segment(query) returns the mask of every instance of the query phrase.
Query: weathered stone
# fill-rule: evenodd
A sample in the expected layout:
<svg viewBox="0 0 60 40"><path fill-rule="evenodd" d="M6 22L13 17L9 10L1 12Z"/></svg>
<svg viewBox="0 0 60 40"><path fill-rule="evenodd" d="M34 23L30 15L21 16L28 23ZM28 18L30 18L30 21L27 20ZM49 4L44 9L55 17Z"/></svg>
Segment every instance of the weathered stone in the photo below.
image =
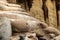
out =
<svg viewBox="0 0 60 40"><path fill-rule="evenodd" d="M6 2L2 1L0 1L0 10L3 11L24 11L24 9L20 8L22 6L15 4L11 4L10 2L10 4Z"/></svg>
<svg viewBox="0 0 60 40"><path fill-rule="evenodd" d="M56 35L60 35L60 31L57 29L53 27L48 27L43 30L45 31L49 34L50 33L52 33Z"/></svg>
<svg viewBox="0 0 60 40"><path fill-rule="evenodd" d="M58 29L60 30L60 11L58 11L59 17L59 25Z"/></svg>
<svg viewBox="0 0 60 40"><path fill-rule="evenodd" d="M44 22L44 15L42 9L42 3L43 5L42 0L33 0L32 8L31 8L30 12L31 16L32 16L38 19L43 22Z"/></svg>
<svg viewBox="0 0 60 40"><path fill-rule="evenodd" d="M9 7L5 5L0 4L0 10L3 11L22 11L20 10L24 11L23 10L22 8L13 7Z"/></svg>
<svg viewBox="0 0 60 40"><path fill-rule="evenodd" d="M21 38L18 36L13 36L9 39L14 40L19 40Z"/></svg>
<svg viewBox="0 0 60 40"><path fill-rule="evenodd" d="M16 3L16 0L6 0L10 3Z"/></svg>
<svg viewBox="0 0 60 40"><path fill-rule="evenodd" d="M24 31L27 32L34 32L40 35L45 35L43 36L47 39L48 38L50 37L44 36L47 34L45 34L43 30L42 32L42 29L48 27L48 26L44 24L46 23L43 23L36 19L30 16L19 14L15 14L11 13L7 14L9 13L0 13L1 18L2 17L6 17L10 18L11 22L13 27L17 28L20 33L21 31L24 32Z"/></svg>
<svg viewBox="0 0 60 40"><path fill-rule="evenodd" d="M38 22L35 18L32 17L29 17L30 16L22 15L22 14L13 14L13 13L0 13L1 16L0 17L7 17L10 18L11 21L12 21L12 25L14 25L16 27L18 26L18 27L22 27L24 28L27 27L27 29L26 30L28 31L27 29L28 29L29 26L28 26L28 21L31 20L30 22L32 22L32 20L36 20ZM20 24L20 25L19 25ZM19 29L19 28L18 29ZM21 29L21 28L20 28ZM25 30L25 29L24 29Z"/></svg>
<svg viewBox="0 0 60 40"><path fill-rule="evenodd" d="M57 36L52 39L53 40L60 40L60 35Z"/></svg>
<svg viewBox="0 0 60 40"><path fill-rule="evenodd" d="M0 4L5 5L11 7L22 7L20 5L16 4L9 3L2 1L0 1Z"/></svg>
<svg viewBox="0 0 60 40"><path fill-rule="evenodd" d="M0 11L0 13L3 13L1 14L6 13L11 13L16 14L14 13L18 14L29 15L30 15L30 14L26 12L16 11Z"/></svg>
<svg viewBox="0 0 60 40"><path fill-rule="evenodd" d="M0 1L7 2L7 0L0 0Z"/></svg>
<svg viewBox="0 0 60 40"><path fill-rule="evenodd" d="M54 1L48 0L46 1L46 5L48 9L48 16L49 22L49 26L52 26L57 28L57 21L56 10L55 0Z"/></svg>
<svg viewBox="0 0 60 40"><path fill-rule="evenodd" d="M24 32L29 31L29 26L27 22L23 19L15 19L15 20L11 22L11 23L13 27L14 29L14 27L18 29L20 32Z"/></svg>
<svg viewBox="0 0 60 40"><path fill-rule="evenodd" d="M10 22L8 19L9 18L1 17L0 18L0 40L10 40L10 37L12 33Z"/></svg>
<svg viewBox="0 0 60 40"><path fill-rule="evenodd" d="M35 33L26 33L25 40L38 40L38 38L37 38Z"/></svg>

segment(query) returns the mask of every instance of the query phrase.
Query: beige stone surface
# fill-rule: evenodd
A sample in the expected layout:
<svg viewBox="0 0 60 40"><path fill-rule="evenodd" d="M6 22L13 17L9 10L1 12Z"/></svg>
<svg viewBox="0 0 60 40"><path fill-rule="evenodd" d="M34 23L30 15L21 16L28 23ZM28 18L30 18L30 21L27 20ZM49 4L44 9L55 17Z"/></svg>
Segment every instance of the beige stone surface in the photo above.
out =
<svg viewBox="0 0 60 40"><path fill-rule="evenodd" d="M10 37L12 33L10 20L8 18L4 17L0 17L0 40L10 40Z"/></svg>
<svg viewBox="0 0 60 40"><path fill-rule="evenodd" d="M7 0L0 0L1 1L7 2Z"/></svg>
<svg viewBox="0 0 60 40"><path fill-rule="evenodd" d="M58 11L59 17L59 25L58 29L60 30L60 10Z"/></svg>
<svg viewBox="0 0 60 40"><path fill-rule="evenodd" d="M56 25L57 22L56 22L57 20L56 20L57 18L56 18L56 8L55 8L55 2L51 2L51 0L48 1L48 0L46 1L46 4L48 9L49 23L50 26L53 26L53 27L50 27L47 24L43 23L44 22L44 14L43 14L42 5L43 5L42 0L33 0L32 8L31 7L30 13L33 17L25 15L25 14L23 15L23 14L16 14L16 13L22 13L23 12L17 11L18 9L20 9L20 6L15 4L9 4L9 3L7 3L6 2L4 3L4 2L2 2L0 1L0 7L2 7L2 10L4 10L4 9L8 11L0 11L0 17L6 17L9 18L9 19L11 22L13 28L12 29L16 28L17 29L17 32L21 32L22 31L22 32L32 32L32 33L27 33L27 35L25 35L26 37L25 37L25 40L38 40L36 39L36 34L43 35L46 40L50 40L49 34L47 34L47 31L49 33L51 32L51 33L55 33L56 35L59 35L60 34L60 31L57 30L57 29L54 28L54 27L57 27L57 25ZM19 36L13 36L11 37L11 40L19 40L20 38ZM32 33L37 33L32 35ZM27 38L32 36L32 38ZM10 2L12 1L13 2L13 0L10 0ZM60 20L60 16L59 16L59 20ZM33 17L35 17L34 19ZM35 18L37 18L36 20ZM37 19L39 19L38 21ZM39 22L42 21L42 22ZM16 31L16 30L13 30ZM4 4L2 5L2 4ZM9 5L7 6L7 5ZM15 13L13 14L13 13ZM6 4L5 3L6 3ZM6 8L6 9L5 8ZM25 13L25 12L24 12ZM60 15L60 14L59 14ZM47 20L48 20L48 19ZM39 21L40 20L40 21ZM8 35L9 36L9 35Z"/></svg>
<svg viewBox="0 0 60 40"><path fill-rule="evenodd" d="M57 21L56 10L55 1L52 2L51 0L47 0L46 3L46 5L48 9L48 16L49 22L49 26L52 26L57 28Z"/></svg>
<svg viewBox="0 0 60 40"><path fill-rule="evenodd" d="M33 0L32 8L31 8L30 12L31 16L32 16L38 19L43 22L44 22L44 15L42 9L42 4L43 6L42 0Z"/></svg>
<svg viewBox="0 0 60 40"><path fill-rule="evenodd" d="M36 33L26 33L25 40L38 40L37 36L36 38ZM29 37L30 37L30 38L29 39Z"/></svg>
<svg viewBox="0 0 60 40"><path fill-rule="evenodd" d="M10 3L16 3L16 0L6 0Z"/></svg>
<svg viewBox="0 0 60 40"><path fill-rule="evenodd" d="M48 27L48 25L47 25L44 23L43 23L36 19L30 16L18 14L8 13L10 14L6 13L0 13L1 18L2 17L6 17L11 18L9 19L13 22L11 22L13 26L13 27L17 28L20 33L21 31L24 32L25 31L34 32L40 35L41 34L42 36L43 34L46 39L50 37L47 37L46 35L42 29L43 28Z"/></svg>
<svg viewBox="0 0 60 40"><path fill-rule="evenodd" d="M19 11L23 10L25 9L22 9L20 5L16 4L9 3L2 1L0 1L0 10L3 11L17 11L21 10Z"/></svg>
<svg viewBox="0 0 60 40"><path fill-rule="evenodd" d="M52 39L53 40L60 40L60 35L57 36Z"/></svg>

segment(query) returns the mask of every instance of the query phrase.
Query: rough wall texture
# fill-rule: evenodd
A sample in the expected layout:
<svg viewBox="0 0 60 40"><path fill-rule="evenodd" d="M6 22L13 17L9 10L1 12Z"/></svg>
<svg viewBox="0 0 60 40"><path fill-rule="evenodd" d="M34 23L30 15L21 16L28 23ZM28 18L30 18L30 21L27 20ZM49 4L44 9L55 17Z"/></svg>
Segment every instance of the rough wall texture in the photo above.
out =
<svg viewBox="0 0 60 40"><path fill-rule="evenodd" d="M10 40L11 32L12 32L11 29L10 20L9 22L8 18L2 17L0 17L0 40Z"/></svg>
<svg viewBox="0 0 60 40"><path fill-rule="evenodd" d="M49 25L55 27L57 27L57 19L56 12L56 8L55 1L47 0L46 3L46 5L48 9L48 15Z"/></svg>
<svg viewBox="0 0 60 40"><path fill-rule="evenodd" d="M42 7L42 3L43 5L42 0L33 0L32 9L31 7L30 13L32 16L38 19L43 22L44 22L44 17Z"/></svg>
<svg viewBox="0 0 60 40"><path fill-rule="evenodd" d="M60 31L60 10L58 11L59 17L59 27L58 27Z"/></svg>
<svg viewBox="0 0 60 40"><path fill-rule="evenodd" d="M60 25L58 22L59 22L59 18L56 18L59 16L60 16L60 15L58 15L57 11L56 10L60 9L57 7L56 9L57 4L55 4L59 2L55 0L33 0L32 7L30 11L31 13L30 14L36 18L42 21L47 23L48 25L58 28L58 23ZM42 9L43 7L43 11ZM43 5L43 6L42 7L42 5Z"/></svg>

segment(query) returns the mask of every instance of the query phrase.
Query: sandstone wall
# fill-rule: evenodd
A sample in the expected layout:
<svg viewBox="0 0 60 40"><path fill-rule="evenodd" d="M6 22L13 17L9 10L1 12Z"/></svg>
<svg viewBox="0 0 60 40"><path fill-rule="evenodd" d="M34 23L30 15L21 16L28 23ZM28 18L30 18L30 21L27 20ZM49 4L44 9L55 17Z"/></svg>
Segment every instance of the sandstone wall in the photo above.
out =
<svg viewBox="0 0 60 40"><path fill-rule="evenodd" d="M60 25L59 22L60 17L59 19L58 17L60 16L57 12L59 11L56 11L60 8L56 7L58 2L59 1L53 0L33 0L32 7L30 11L31 16L32 16L40 20L41 21L46 22L48 25L58 28L58 25Z"/></svg>
<svg viewBox="0 0 60 40"><path fill-rule="evenodd" d="M60 10L58 11L59 17L59 27L58 27L60 31Z"/></svg>
<svg viewBox="0 0 60 40"><path fill-rule="evenodd" d="M32 8L31 8L30 12L31 16L32 16L40 20L40 21L44 22L44 17L42 7L43 4L42 0L33 0Z"/></svg>
<svg viewBox="0 0 60 40"><path fill-rule="evenodd" d="M55 1L47 0L46 3L46 5L48 9L48 15L49 25L55 27L57 27L57 19L56 12L56 8Z"/></svg>

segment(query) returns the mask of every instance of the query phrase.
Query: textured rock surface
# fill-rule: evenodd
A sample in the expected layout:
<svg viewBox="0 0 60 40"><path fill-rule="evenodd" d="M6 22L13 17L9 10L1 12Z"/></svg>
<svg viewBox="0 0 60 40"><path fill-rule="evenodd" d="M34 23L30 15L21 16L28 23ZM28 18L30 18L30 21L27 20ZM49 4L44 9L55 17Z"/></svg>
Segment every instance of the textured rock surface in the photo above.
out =
<svg viewBox="0 0 60 40"><path fill-rule="evenodd" d="M55 0L54 1L48 0L46 1L46 5L48 9L48 16L49 22L49 26L57 27L57 22L56 18L57 20L56 11Z"/></svg>
<svg viewBox="0 0 60 40"><path fill-rule="evenodd" d="M45 40L46 39L46 40L50 40L50 36L55 38L55 36L60 35L60 31L55 28L54 27L57 27L57 25L56 25L57 23L56 22L57 20L56 20L56 8L55 8L56 5L55 5L55 2L54 1L48 0L46 1L46 5L48 9L48 20L50 21L48 22L50 26L54 26L54 27L50 27L47 24L43 23L44 22L44 14L43 14L42 5L43 5L43 3L42 0L33 0L32 8L31 8L30 12L31 12L31 15L34 16L35 18L32 17L30 16L25 15L26 12L25 11L23 11L23 9L21 8L22 7L16 4L8 3L7 2L0 1L0 9L1 11L0 11L0 17L6 17L9 18L10 21L11 21L12 28L13 30L12 30L13 32L15 31L15 32L18 32L18 33L26 33L26 35L25 36L23 36L23 39L25 39L25 40L38 40L39 39L39 40ZM20 35L19 36L13 36L11 37L11 40L20 40ZM38 35L38 39L37 38L36 35ZM5 38L6 35L4 35L4 38ZM3 40L7 40L7 39L3 39ZM20 14L17 14L17 13L20 13ZM1 32L2 34L5 34ZM36 20L35 18L37 18ZM37 19L39 19L38 21ZM39 20L41 20L40 22ZM26 33L27 31L28 33ZM2 21L5 22L2 20ZM10 36L10 35L7 35ZM55 13L53 14L53 13ZM43 21L41 22L41 21ZM16 28L14 29L14 28ZM12 0L11 0L12 1ZM3 11L2 10L3 10ZM59 18L60 18L60 17ZM60 19L59 19L60 20ZM7 22L6 23L7 23ZM2 27L3 28L3 27ZM8 28L9 29L9 28ZM6 31L7 31L7 30ZM7 33L7 32L6 32ZM35 33L35 34L34 34ZM42 36L42 37L41 37Z"/></svg>
<svg viewBox="0 0 60 40"><path fill-rule="evenodd" d="M58 11L59 17L59 25L58 29L60 30L60 11Z"/></svg>
<svg viewBox="0 0 60 40"><path fill-rule="evenodd" d="M40 35L44 35L46 37L46 40L48 38L43 31L41 28L49 27L47 25L45 25L45 23L40 22L40 21L32 17L31 16L23 15L22 14L13 14L13 13L10 13L8 14L8 13L0 13L0 17L7 17L10 18L11 22L12 23L13 27L17 28L19 30L20 33L21 31L25 31L25 30L30 32L34 32ZM27 29L28 29L28 30Z"/></svg>
<svg viewBox="0 0 60 40"><path fill-rule="evenodd" d="M6 2L2 1L0 1L0 10L5 11L20 11L24 9L19 8L22 6L19 5L10 3L10 4Z"/></svg>
<svg viewBox="0 0 60 40"><path fill-rule="evenodd" d="M55 37L51 40L60 40L60 35Z"/></svg>
<svg viewBox="0 0 60 40"><path fill-rule="evenodd" d="M31 8L30 12L31 16L32 16L38 19L43 22L44 22L44 17L42 9L42 4L43 6L42 0L33 0L32 8Z"/></svg>
<svg viewBox="0 0 60 40"><path fill-rule="evenodd" d="M3 13L16 13L23 14L27 14L30 15L23 9L22 9L20 5L16 4L9 3L2 1L0 1L0 12Z"/></svg>
<svg viewBox="0 0 60 40"><path fill-rule="evenodd" d="M35 33L26 33L25 40L38 40L38 38L37 38Z"/></svg>
<svg viewBox="0 0 60 40"><path fill-rule="evenodd" d="M10 37L12 32L10 22L8 19L9 18L1 17L0 20L0 40L10 40Z"/></svg>

